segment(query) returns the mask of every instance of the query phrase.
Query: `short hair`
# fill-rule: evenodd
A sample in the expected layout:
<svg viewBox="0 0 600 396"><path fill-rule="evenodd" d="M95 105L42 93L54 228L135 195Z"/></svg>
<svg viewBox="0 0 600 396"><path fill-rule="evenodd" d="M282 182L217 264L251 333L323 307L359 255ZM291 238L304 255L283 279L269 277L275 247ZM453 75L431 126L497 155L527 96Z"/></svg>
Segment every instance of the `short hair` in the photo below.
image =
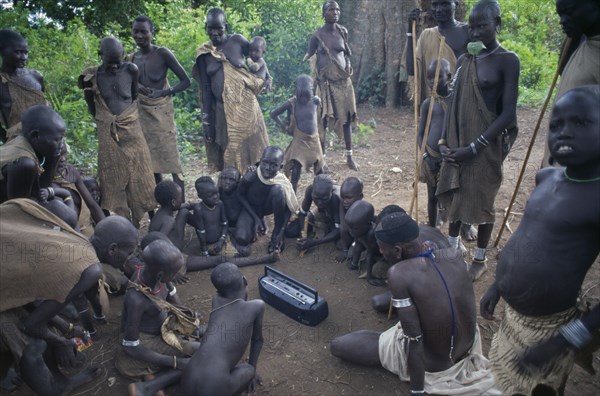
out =
<svg viewBox="0 0 600 396"><path fill-rule="evenodd" d="M179 186L174 182L170 180L163 180L156 185L154 192L154 196L156 201L162 206L168 206L172 200L177 198L178 190Z"/></svg>
<svg viewBox="0 0 600 396"><path fill-rule="evenodd" d="M271 152L274 153L276 152L279 155L281 155L283 161L284 152L280 147L276 146L267 146L263 151L260 158L261 160L264 159L267 154Z"/></svg>
<svg viewBox="0 0 600 396"><path fill-rule="evenodd" d="M149 24L150 26L150 30L153 34L154 32L154 25L152 20L150 17L143 15L139 15L134 19L134 23L137 22L144 23L144 22Z"/></svg>
<svg viewBox="0 0 600 396"><path fill-rule="evenodd" d="M214 180L209 176L200 176L195 182L195 187L198 193L203 184L204 185L209 185L217 187L216 186Z"/></svg>
<svg viewBox="0 0 600 396"><path fill-rule="evenodd" d="M215 7L208 10L206 18L205 25L208 21L209 17L213 17L222 16L224 22L226 23L226 17L224 11L220 8Z"/></svg>
<svg viewBox="0 0 600 396"><path fill-rule="evenodd" d="M583 94L591 100L596 101L600 101L600 85L584 85L572 89L564 93L561 97L567 94Z"/></svg>
<svg viewBox="0 0 600 396"><path fill-rule="evenodd" d="M241 175L238 169L232 166L227 166L222 170L220 176L219 174L219 179L226 171L229 172L234 172L237 176L238 180L240 179Z"/></svg>
<svg viewBox="0 0 600 396"><path fill-rule="evenodd" d="M171 242L167 235L158 231L153 231L149 232L142 238L140 242L140 246L141 250L145 249L148 245L157 240L165 240L171 243Z"/></svg>
<svg viewBox="0 0 600 396"><path fill-rule="evenodd" d="M169 240L157 239L152 242L145 247L142 252L142 257L146 265L155 271L168 270L173 268L177 265L179 259L183 260L182 254L179 249L172 244Z"/></svg>
<svg viewBox="0 0 600 396"><path fill-rule="evenodd" d="M440 61L440 71L444 69L449 70L447 71L451 72L450 64L448 60L444 58L441 58ZM432 68L437 66L437 59L433 59L428 66L428 68Z"/></svg>
<svg viewBox="0 0 600 396"><path fill-rule="evenodd" d="M374 208L372 204L364 200L358 200L352 204L346 213L345 217L346 223L356 223L353 221L351 221L353 217L357 217L361 218L366 217L369 221L373 221L375 216L374 215Z"/></svg>
<svg viewBox="0 0 600 396"><path fill-rule="evenodd" d="M363 183L360 178L352 176L348 177L342 182L342 187L347 183L351 183L358 187L359 191L359 193L363 193L363 187L364 189Z"/></svg>
<svg viewBox="0 0 600 396"><path fill-rule="evenodd" d="M499 18L501 14L501 7L497 0L480 0L472 7L471 13L476 9L482 8L482 10L488 18L493 19Z"/></svg>
<svg viewBox="0 0 600 396"><path fill-rule="evenodd" d="M213 285L216 289L219 294L222 294L227 291L237 289L241 284L241 280L243 276L241 272L238 267L234 264L229 262L225 262L220 264L215 267L211 274L211 281Z"/></svg>
<svg viewBox="0 0 600 396"><path fill-rule="evenodd" d="M263 37L259 36L254 36L256 37L253 37L250 44L252 45L254 44L259 46L264 51L266 51L266 41Z"/></svg>
<svg viewBox="0 0 600 396"><path fill-rule="evenodd" d="M337 3L337 1L333 0L328 0L324 2L322 6L322 14L324 15L327 8L329 4L333 3Z"/></svg>
<svg viewBox="0 0 600 396"><path fill-rule="evenodd" d="M35 105L28 108L21 114L21 128L23 134L28 134L31 130L43 127L50 124L52 120L56 118L64 123L64 121L58 113L50 107L45 105Z"/></svg>
<svg viewBox="0 0 600 396"><path fill-rule="evenodd" d="M333 182L329 175L325 174L320 174L316 176L315 176L313 181L313 185L318 183L320 184L324 184L330 187L331 188L333 188Z"/></svg>
<svg viewBox="0 0 600 396"><path fill-rule="evenodd" d="M94 234L90 237L90 241L97 251L101 251L107 248L110 244L115 243L119 245L123 244L127 238L137 239L137 230L129 220L121 216L115 215L111 215L98 222L94 229Z"/></svg>
<svg viewBox="0 0 600 396"><path fill-rule="evenodd" d="M24 37L18 32L11 29L3 28L5 29L0 29L0 51L10 46L10 45L20 41L26 41Z"/></svg>

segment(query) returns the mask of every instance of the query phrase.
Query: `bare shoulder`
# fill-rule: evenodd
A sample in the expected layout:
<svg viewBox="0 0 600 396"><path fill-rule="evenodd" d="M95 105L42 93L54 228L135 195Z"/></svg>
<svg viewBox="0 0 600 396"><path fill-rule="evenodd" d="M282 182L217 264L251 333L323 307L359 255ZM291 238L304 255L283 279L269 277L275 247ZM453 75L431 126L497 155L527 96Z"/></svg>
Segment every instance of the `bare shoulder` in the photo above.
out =
<svg viewBox="0 0 600 396"><path fill-rule="evenodd" d="M234 42L242 44L248 43L248 41L243 35L236 33L229 36L229 40L231 40Z"/></svg>
<svg viewBox="0 0 600 396"><path fill-rule="evenodd" d="M136 64L132 62L124 62L124 70L131 74L136 74L136 76L138 72L138 68Z"/></svg>
<svg viewBox="0 0 600 396"><path fill-rule="evenodd" d="M506 62L510 65L520 65L520 61L518 55L514 52L507 50L503 47L501 47L497 54L497 56L502 56L502 62Z"/></svg>
<svg viewBox="0 0 600 396"><path fill-rule="evenodd" d="M547 167L542 169L536 174L535 182L536 180L536 186L540 185L541 183L551 179L556 176L563 172L563 168Z"/></svg>
<svg viewBox="0 0 600 396"><path fill-rule="evenodd" d="M265 309L265 303L263 300L259 299L254 299L252 300L246 301L247 307L253 310L254 313L258 315L263 313Z"/></svg>
<svg viewBox="0 0 600 396"><path fill-rule="evenodd" d="M346 29L343 25L337 24L336 25L337 27L344 36L347 36L348 34L348 32L347 27Z"/></svg>

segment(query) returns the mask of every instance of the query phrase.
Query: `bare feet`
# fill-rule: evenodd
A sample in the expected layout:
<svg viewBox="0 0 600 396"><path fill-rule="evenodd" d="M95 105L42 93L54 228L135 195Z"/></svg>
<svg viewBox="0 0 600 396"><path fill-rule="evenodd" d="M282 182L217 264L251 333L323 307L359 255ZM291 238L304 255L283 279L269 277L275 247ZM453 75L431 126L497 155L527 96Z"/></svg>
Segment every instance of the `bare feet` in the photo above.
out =
<svg viewBox="0 0 600 396"><path fill-rule="evenodd" d="M0 382L0 389L10 392L14 391L14 390L23 383L22 379L15 369L11 367L8 370L5 377Z"/></svg>
<svg viewBox="0 0 600 396"><path fill-rule="evenodd" d="M358 163L357 165L355 162L352 156L348 155L347 158L347 164L350 170L358 171L359 169Z"/></svg>
<svg viewBox="0 0 600 396"><path fill-rule="evenodd" d="M480 278L487 269L487 266L485 260L481 261L477 260L473 260L473 261L469 269L469 273L473 282L474 282Z"/></svg>
<svg viewBox="0 0 600 396"><path fill-rule="evenodd" d="M385 286L387 282L386 281L385 279L372 277L367 280L369 284L373 285L374 286Z"/></svg>
<svg viewBox="0 0 600 396"><path fill-rule="evenodd" d="M463 224L462 223L460 232L462 239L463 239L467 241L476 241L478 236L478 233L476 228L472 225L467 224Z"/></svg>
<svg viewBox="0 0 600 396"><path fill-rule="evenodd" d="M60 394L68 394L77 388L85 384L90 382L101 375L102 371L100 368L88 368L83 370L77 374L67 379L63 392Z"/></svg>

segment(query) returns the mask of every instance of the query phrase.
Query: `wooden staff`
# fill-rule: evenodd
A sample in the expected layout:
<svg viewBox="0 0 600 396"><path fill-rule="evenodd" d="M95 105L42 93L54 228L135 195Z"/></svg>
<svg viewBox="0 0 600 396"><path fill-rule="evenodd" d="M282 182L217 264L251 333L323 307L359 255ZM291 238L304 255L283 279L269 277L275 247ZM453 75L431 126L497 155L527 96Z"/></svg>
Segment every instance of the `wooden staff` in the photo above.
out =
<svg viewBox="0 0 600 396"><path fill-rule="evenodd" d="M419 159L418 152L419 154L418 135L418 122L419 118L420 96L416 94L420 88L420 82L417 77L418 76L417 67L416 48L417 44L416 23L416 19L412 25L412 34L413 64L413 71L414 77L413 81L414 87L414 113L415 135L416 136L415 143L415 168L417 168ZM418 201L416 205L416 210L417 214L416 220L418 223ZM413 204L411 201L410 214L412 217L413 208ZM417 188L415 185L415 189ZM418 188L417 193L418 195Z"/></svg>
<svg viewBox="0 0 600 396"><path fill-rule="evenodd" d="M307 238L308 234L308 220L305 216L304 220L303 233L303 237L301 234L301 237ZM303 250L298 253L298 257L301 258L304 256L306 251L304 250Z"/></svg>
<svg viewBox="0 0 600 396"><path fill-rule="evenodd" d="M413 193L410 209L410 214L412 215L413 204L418 200L418 187L420 170L422 163L423 156L427 142L433 110L437 96L437 88L441 64L441 59L443 47L445 44L445 39L442 35L440 42L435 73L434 82L431 94L426 122L422 144L419 149L417 155L417 162L415 172L415 177ZM418 223L418 205L415 219ZM417 147L418 145L418 131L417 133Z"/></svg>
<svg viewBox="0 0 600 396"><path fill-rule="evenodd" d="M509 217L523 178L530 155L538 132L549 102L551 98L558 78L559 72L565 60L572 41L571 37L568 37L566 41L560 58L548 93L542 108L535 127L520 173L515 189L512 196L500 229L494 244L494 248L498 246L500 240Z"/></svg>

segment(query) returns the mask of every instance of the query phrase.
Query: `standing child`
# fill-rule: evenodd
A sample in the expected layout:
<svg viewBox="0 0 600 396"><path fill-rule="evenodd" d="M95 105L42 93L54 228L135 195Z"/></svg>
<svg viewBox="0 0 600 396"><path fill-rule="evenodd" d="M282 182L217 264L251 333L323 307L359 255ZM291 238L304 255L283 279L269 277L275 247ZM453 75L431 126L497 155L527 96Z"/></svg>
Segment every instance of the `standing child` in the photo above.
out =
<svg viewBox="0 0 600 396"><path fill-rule="evenodd" d="M176 247L181 250L183 244L185 227L189 213L189 205L183 203L183 194L180 186L172 180L164 180L156 185L154 195L156 200L161 206L154 215L149 227L149 231L157 231L165 234Z"/></svg>
<svg viewBox="0 0 600 396"><path fill-rule="evenodd" d="M227 218L224 206L222 202L219 198L219 192L214 182L210 176L202 176L196 180L195 185L198 196L202 201L194 206L193 212L193 221L200 244L202 255L217 255L223 248L226 241L228 226ZM212 245L209 249L208 245Z"/></svg>
<svg viewBox="0 0 600 396"><path fill-rule="evenodd" d="M269 91L272 86L272 79L269 73L267 65L263 58L263 56L266 51L266 42L264 38L259 36L254 36L250 42L249 47L249 58L247 58L247 63L250 72L264 80L265 80L265 84L262 91Z"/></svg>
<svg viewBox="0 0 600 396"><path fill-rule="evenodd" d="M284 173L289 176L294 190L296 191L302 167L306 169L312 166L315 174L321 173L324 161L318 133L317 116L317 110L320 104L320 99L313 95L313 79L305 74L297 76L295 96L271 112L271 117L281 129L293 136L292 141L285 152L284 163ZM286 111L288 115L289 122L287 125L278 117Z"/></svg>
<svg viewBox="0 0 600 396"><path fill-rule="evenodd" d="M440 62L440 67L438 83L436 90L438 95L433 104L432 114L430 122L430 127L423 155L423 159L420 170L420 181L427 184L428 202L428 218L430 227L435 227L437 223L438 207L438 201L435 194L442 160L438 145L441 138L450 90L449 86L451 79L450 64L446 59L442 58ZM427 118L432 97L428 97L422 104L420 112L418 134L418 146L422 148ZM427 78L431 89L433 89L437 60L434 60L429 66L427 72Z"/></svg>
<svg viewBox="0 0 600 396"><path fill-rule="evenodd" d="M563 393L567 378L573 366L575 355L589 352L600 327L600 304L596 304L590 311L583 315L579 308L586 305L580 300L582 283L600 252L600 127L600 118L597 111L600 105L600 85L579 87L567 92L557 100L551 115L547 142L551 156L566 168L551 167L540 170L536 176L536 186L529 198L520 224L504 247L496 268L495 280L480 302L481 316L492 321L495 308L501 297L505 302L503 319L492 341L489 356L497 386L506 394L540 394Z"/></svg>

